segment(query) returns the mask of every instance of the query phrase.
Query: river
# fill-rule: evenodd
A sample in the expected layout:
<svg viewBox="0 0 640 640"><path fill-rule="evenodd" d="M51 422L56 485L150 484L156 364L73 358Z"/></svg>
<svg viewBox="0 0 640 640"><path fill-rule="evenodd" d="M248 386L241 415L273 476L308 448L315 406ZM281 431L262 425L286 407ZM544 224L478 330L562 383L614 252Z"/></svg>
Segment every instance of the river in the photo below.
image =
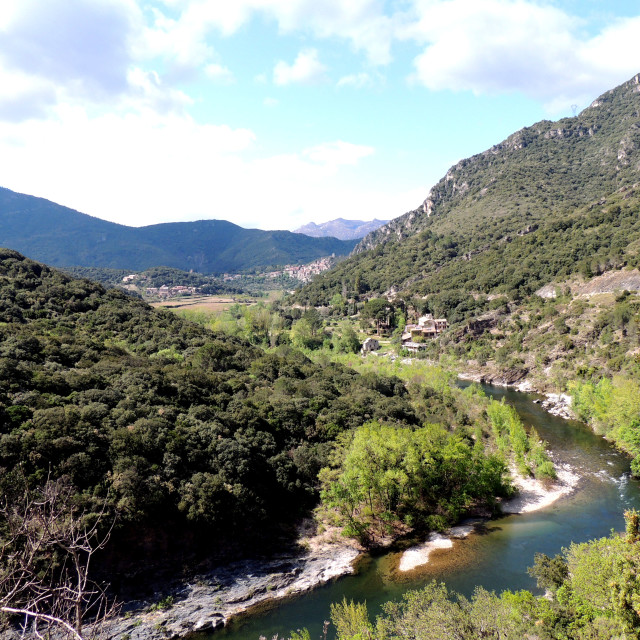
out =
<svg viewBox="0 0 640 640"><path fill-rule="evenodd" d="M373 618L379 612L381 604L391 599L399 599L405 590L418 588L433 579L444 582L451 588L470 597L477 584L494 591L525 588L536 591L535 581L525 572L532 565L535 551L554 555L573 541L580 542L609 535L611 529L620 530L624 527L623 511L632 507L640 508L640 485L629 477L629 461L602 438L595 435L583 424L554 417L532 402L534 396L499 387L484 386L485 392L514 406L525 424L534 426L553 452L554 460L569 464L582 477L575 491L546 508L531 513L507 516L487 522L481 531L454 543L453 549L434 552L424 569L402 575L397 570L400 553L391 552L375 557L364 557L356 575L345 577L294 599L277 603L269 609L239 618L211 637L220 640L257 640L262 635L270 639L274 636L287 637L290 631L307 626L313 639L321 635L323 621L329 619L330 604L345 598L367 603Z"/></svg>

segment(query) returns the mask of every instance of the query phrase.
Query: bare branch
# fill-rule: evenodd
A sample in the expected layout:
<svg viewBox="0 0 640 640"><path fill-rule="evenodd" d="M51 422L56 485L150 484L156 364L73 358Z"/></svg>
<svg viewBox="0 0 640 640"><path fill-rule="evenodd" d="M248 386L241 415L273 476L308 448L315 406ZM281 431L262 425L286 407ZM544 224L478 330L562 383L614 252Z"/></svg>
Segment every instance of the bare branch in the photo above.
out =
<svg viewBox="0 0 640 640"><path fill-rule="evenodd" d="M115 605L109 604L105 588L89 579L89 569L93 555L107 544L113 527L113 521L105 535L100 533L101 521L106 514L106 501L98 513L90 514L73 506L73 488L63 480L49 481L37 492L24 491L22 496L11 501L5 495L0 502L0 612L25 616L25 632L28 619L32 620L33 633L40 637L39 625L58 626L73 633L74 639L82 638L83 627L87 619L91 621L91 629L95 632L104 621L115 612Z"/></svg>
<svg viewBox="0 0 640 640"><path fill-rule="evenodd" d="M65 628L77 640L84 640L80 634L68 623L66 621L51 615L40 613L36 613L29 610L12 608L3 606L4 607L0 607L0 611L13 614L23 615L27 618L33 618L37 620L43 620ZM43 637L37 631L36 632L37 637Z"/></svg>

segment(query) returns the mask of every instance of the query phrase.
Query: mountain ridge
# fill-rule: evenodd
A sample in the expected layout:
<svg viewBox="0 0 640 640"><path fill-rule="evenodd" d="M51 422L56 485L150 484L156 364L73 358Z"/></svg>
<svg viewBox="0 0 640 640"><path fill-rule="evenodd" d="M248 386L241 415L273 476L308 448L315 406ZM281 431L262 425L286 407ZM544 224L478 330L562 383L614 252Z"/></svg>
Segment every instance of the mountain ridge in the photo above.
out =
<svg viewBox="0 0 640 640"><path fill-rule="evenodd" d="M640 237L637 221L640 195L634 185L640 184L640 74L602 95L577 116L553 122L545 120L521 129L491 148L455 164L433 188L421 205L361 239L350 257L296 294L297 301L325 305L337 292L348 298L377 295L425 296L447 292L461 291L485 294L510 291L515 295L527 295L550 281L581 269L598 271L629 262L634 266Z"/></svg>
<svg viewBox="0 0 640 640"><path fill-rule="evenodd" d="M338 218L333 220L318 224L311 222L294 230L295 233L300 233L314 237L334 237L343 240L352 240L359 239L390 221L374 219L370 221L354 220L349 220L342 218Z"/></svg>
<svg viewBox="0 0 640 640"><path fill-rule="evenodd" d="M464 178L466 168L478 161L505 151L517 152L530 146L536 137L543 132L546 139L556 139L561 140L574 136L579 138L592 137L602 128L595 110L602 106L612 102L618 93L628 88L636 93L640 93L640 74L636 74L631 79L615 88L607 91L592 102L589 106L576 116L555 121L543 120L529 127L525 127L513 133L501 142L482 152L461 160L450 168L442 179L431 188L422 204L367 235L354 249L354 253L359 253L395 237L401 240L408 235L420 232L431 215L437 215L442 207L447 204L446 200L456 196L464 196L471 187ZM634 141L621 139L621 148L618 153L618 160L628 165L628 152L638 148ZM587 126L579 124L585 115L589 116L594 115L593 121ZM481 188L489 190L491 185L487 184ZM578 127L569 126L578 122ZM557 129L556 124L563 124ZM463 180L458 178L462 174Z"/></svg>
<svg viewBox="0 0 640 640"><path fill-rule="evenodd" d="M19 193L0 187L0 235L2 243L34 259L59 267L71 266L117 268L140 270L162 265L187 271L191 269L205 273L216 273L242 271L291 263L305 263L330 254L347 255L354 246L355 241L343 241L332 238L313 238L288 231L264 231L256 229L245 229L225 220L207 220L165 223L140 227L131 227L103 220L44 199Z"/></svg>

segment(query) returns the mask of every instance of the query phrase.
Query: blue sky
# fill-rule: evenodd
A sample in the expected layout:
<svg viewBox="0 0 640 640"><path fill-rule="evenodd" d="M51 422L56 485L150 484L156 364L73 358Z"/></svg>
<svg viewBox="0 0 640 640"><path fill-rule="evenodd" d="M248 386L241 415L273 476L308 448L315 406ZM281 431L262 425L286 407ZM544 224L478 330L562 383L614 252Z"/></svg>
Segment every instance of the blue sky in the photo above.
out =
<svg viewBox="0 0 640 640"><path fill-rule="evenodd" d="M589 0L65 0L2 0L0 7L0 186L47 198L95 216L129 225L209 218L226 219L246 227L293 229L310 221L320 222L339 217L363 219L392 218L420 205L430 189L456 161L486 149L521 128L542 119L558 119L585 108L598 95L640 72L640 6L638 2Z"/></svg>

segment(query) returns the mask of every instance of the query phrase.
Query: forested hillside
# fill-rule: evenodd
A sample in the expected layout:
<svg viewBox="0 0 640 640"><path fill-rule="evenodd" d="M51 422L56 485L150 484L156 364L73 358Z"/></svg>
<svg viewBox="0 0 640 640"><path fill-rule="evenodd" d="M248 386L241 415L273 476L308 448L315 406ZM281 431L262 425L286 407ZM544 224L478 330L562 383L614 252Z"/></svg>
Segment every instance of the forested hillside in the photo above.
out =
<svg viewBox="0 0 640 640"><path fill-rule="evenodd" d="M349 254L356 241L343 241L332 238L314 238L287 231L264 231L256 229L245 229L224 220L204 220L193 222L159 224L135 228L104 221L42 199L0 188L0 235L3 245L17 250L33 259L55 266L98 267L139 271L154 267L163 266L206 273L234 272L290 263L306 263L323 256Z"/></svg>
<svg viewBox="0 0 640 640"><path fill-rule="evenodd" d="M298 510L313 503L315 476L323 460L323 444L340 431L374 418L414 425L418 419L406 399L382 393L351 371L335 366L319 367L291 349L271 356L241 340L211 333L168 312L155 311L143 302L85 280L76 280L3 249L0 264L0 393L1 411L0 464L4 491L19 468L30 483L39 483L49 474L68 477L86 500L108 498L124 525L150 527L154 522L203 528L228 541L253 530L263 536L266 529L293 518Z"/></svg>
<svg viewBox="0 0 640 640"><path fill-rule="evenodd" d="M453 298L461 292L493 293L501 291L515 297L530 293L540 286L566 274L598 272L613 266L637 265L640 242L640 195L636 189L640 178L640 75L604 94L578 116L554 122L543 121L520 131L488 150L458 163L435 185L421 207L398 218L363 239L356 249L356 254L300 291L296 299L314 304L327 303L335 293L348 298L393 292L403 295L451 292Z"/></svg>
<svg viewBox="0 0 640 640"><path fill-rule="evenodd" d="M329 463L335 437L372 422L411 430L426 423L440 423L420 438L431 450L430 482L442 483L438 500L412 506L418 529L446 525L470 507L493 503L494 496L506 492L504 451L493 438L489 419L477 422L483 410L471 396L440 381L435 386L417 379L411 386L392 376L359 373L328 360L316 364L287 345L268 353L242 339L216 333L96 283L72 278L3 248L0 253L0 491L16 498L49 480L61 478L71 486L77 503L89 509L106 507L116 524L110 548L112 569L123 555L134 565L171 548L175 562L198 550L199 541L205 540L208 554L223 556L230 550L260 542L261 549L317 503L319 494L318 471Z"/></svg>

